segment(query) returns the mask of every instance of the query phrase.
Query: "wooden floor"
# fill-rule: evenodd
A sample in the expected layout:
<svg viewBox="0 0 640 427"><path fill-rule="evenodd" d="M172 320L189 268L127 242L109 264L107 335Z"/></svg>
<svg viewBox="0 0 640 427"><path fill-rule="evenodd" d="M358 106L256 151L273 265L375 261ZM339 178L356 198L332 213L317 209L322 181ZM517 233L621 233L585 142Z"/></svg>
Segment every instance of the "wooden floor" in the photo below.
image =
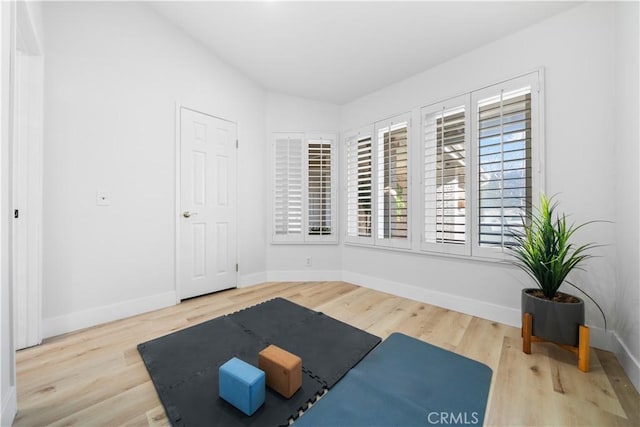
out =
<svg viewBox="0 0 640 427"><path fill-rule="evenodd" d="M576 367L575 356L550 344L534 344L531 356L521 352L520 329L341 282L280 282L242 289L236 289L186 301L180 305L46 340L45 344L17 352L18 411L14 426L74 425L85 426L167 426L163 409L136 348L136 344L278 296L324 313L384 338L395 330L487 364L493 371L492 384L485 421L485 425L555 425L640 426L640 398L612 353L591 349L591 372L582 374Z"/></svg>

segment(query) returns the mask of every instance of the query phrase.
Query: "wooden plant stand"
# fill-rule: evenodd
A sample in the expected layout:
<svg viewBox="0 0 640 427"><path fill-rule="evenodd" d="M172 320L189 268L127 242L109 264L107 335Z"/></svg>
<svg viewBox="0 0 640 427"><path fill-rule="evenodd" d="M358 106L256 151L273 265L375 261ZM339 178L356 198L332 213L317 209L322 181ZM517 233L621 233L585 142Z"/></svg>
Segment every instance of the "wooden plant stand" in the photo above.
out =
<svg viewBox="0 0 640 427"><path fill-rule="evenodd" d="M578 346L573 346L554 343L560 347L577 355L578 359L578 369L583 372L589 372L590 362L589 363L590 350L589 343L590 335L589 328L584 325L579 325L579 337ZM523 352L527 354L531 354L531 342L547 342L546 340L532 335L532 330L533 316L529 313L524 313L523 316L522 328L523 348Z"/></svg>

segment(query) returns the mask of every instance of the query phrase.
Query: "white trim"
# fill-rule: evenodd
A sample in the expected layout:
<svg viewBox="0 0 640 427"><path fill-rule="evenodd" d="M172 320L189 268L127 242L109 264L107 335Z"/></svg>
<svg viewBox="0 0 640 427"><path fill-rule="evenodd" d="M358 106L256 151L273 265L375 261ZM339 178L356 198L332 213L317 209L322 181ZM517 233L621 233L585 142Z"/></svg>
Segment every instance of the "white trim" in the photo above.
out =
<svg viewBox="0 0 640 427"><path fill-rule="evenodd" d="M374 214L373 172L374 164L373 154L374 150L374 126L373 124L351 131L343 133L341 140L341 157L344 158L343 177L341 188L344 196L344 222L345 226L344 237L345 242L367 245L373 246L374 240L373 226ZM356 214L355 223L356 230L359 226L358 221L358 168L357 164L358 156L358 143L368 139L371 149L371 175L369 184L370 186L370 200L371 206L370 219L371 223L370 230L371 235L367 237L350 234L350 210ZM350 190L349 186L352 173L355 173L356 196L355 200L350 200ZM351 148L355 150L355 158L356 162L355 171L349 169L350 152ZM355 148L352 148L352 144L355 144Z"/></svg>
<svg viewBox="0 0 640 427"><path fill-rule="evenodd" d="M375 277L344 271L342 280L367 288L418 301L481 318L502 323L517 328L521 328L521 310L446 293L435 291L412 285L380 279ZM632 368L635 364L636 370L640 366L629 350L620 340L615 332L597 327L590 326L590 343L592 347L616 352L628 375L632 372ZM623 359L628 359L627 365L623 364ZM636 376L636 382L640 377L640 371ZM623 357L618 354L625 352ZM615 350L620 347L620 351Z"/></svg>
<svg viewBox="0 0 640 427"><path fill-rule="evenodd" d="M412 212L414 202L412 197L413 187L411 177L413 172L411 164L413 148L412 111L409 111L374 123L374 131L372 137L372 156L373 160L372 173L372 230L374 246L383 247L389 247L405 249L410 249L412 244L413 221ZM407 200L405 209L407 210L407 238L391 238L379 237L379 209L378 211L381 173L379 169L379 155L380 149L379 142L381 130L387 128L391 131L393 127L401 124L405 124L407 136L407 155L408 159L407 168Z"/></svg>
<svg viewBox="0 0 640 427"><path fill-rule="evenodd" d="M471 173L470 178L472 186L471 197L473 212L472 216L471 255L502 260L509 259L509 252L505 246L495 247L482 247L479 243L480 232L479 227L479 193L478 164L480 157L479 150L478 117L478 106L480 102L503 92L517 90L529 86L531 99L531 159L533 163L531 170L531 186L532 192L531 196L533 207L537 206L541 190L541 181L543 181L542 168L545 162L541 155L544 151L544 141L541 137L544 133L540 119L542 112L540 101L543 90L541 78L541 71L539 70L478 90L471 92L471 147L472 153L470 157Z"/></svg>
<svg viewBox="0 0 640 427"><path fill-rule="evenodd" d="M538 150L535 154L537 158L537 175L538 181L536 189L538 192L538 198L541 193L546 193L546 167L547 163L546 152L546 135L545 112L545 77L544 68L540 67L537 71L538 75L538 85L535 89L537 92L538 99L536 105L538 111L537 115L538 125L536 128L537 135L532 135L532 141L535 136L537 141L532 148ZM536 197L535 192L532 197Z"/></svg>
<svg viewBox="0 0 640 427"><path fill-rule="evenodd" d="M640 361L634 357L631 351L617 333L614 331L612 332L613 340L611 351L615 354L622 367L637 391L640 392Z"/></svg>
<svg viewBox="0 0 640 427"><path fill-rule="evenodd" d="M9 215L11 210L12 200L12 153L14 102L13 69L15 50L16 12L16 2L0 2L0 95L0 163L0 315L2 326L0 333L1 349L0 358L2 362L0 369L0 424L4 426L10 426L15 416L17 408L14 314L14 296L12 249L12 220Z"/></svg>
<svg viewBox="0 0 640 427"><path fill-rule="evenodd" d="M312 244L331 245L339 243L339 216L338 212L339 198L338 186L339 182L338 176L339 172L339 158L341 154L339 148L339 136L338 132L304 131L292 131L288 132L282 131L275 131L270 134L269 167L269 191L271 195L269 202L270 217L268 227L269 243L274 245L289 244L299 245L304 244ZM287 229L285 234L276 234L276 205L277 189L276 180L278 159L276 158L277 142L285 139L290 142L300 142L301 154L301 160L300 169L302 174L301 179L301 232L297 234L289 233ZM331 234L315 236L309 234L309 166L308 162L309 148L309 141L318 139L330 141L331 149Z"/></svg>
<svg viewBox="0 0 640 427"><path fill-rule="evenodd" d="M374 126L374 132L372 136L372 144L376 141L378 123L385 123L405 114L412 117L409 121L409 179L410 195L408 215L409 241L407 245L386 245L377 241L377 232L373 229L374 242L370 243L365 240L348 239L348 217L346 208L341 219L347 227L344 236L344 243L349 244L395 250L401 250L429 255L458 257L465 260L494 261L498 262L510 259L505 249L481 248L477 245L477 225L474 219L477 202L476 180L471 179L476 173L476 150L472 139L469 140L468 169L471 185L470 197L467 201L471 218L470 225L470 254L430 250L422 244L422 232L424 228L421 224L413 225L416 218L424 219L423 211L424 197L420 194L423 190L421 179L423 174L419 169L423 166L420 162L422 142L422 110L426 107L447 102L454 98L473 96L499 86L511 87L515 82L526 81L535 81L532 85L532 108L538 124L532 131L532 140L536 141L532 147L532 157L538 164L532 166L532 182L534 206L541 192L545 192L546 178L546 165L544 77L544 67L540 67L514 76L501 79L494 83L470 89L454 96L433 100L413 108L408 112L385 117L372 123L343 132L341 141L343 148L342 158L346 158L344 151L349 139L354 137L360 129ZM346 201L348 197L346 187L341 184L342 194ZM473 101L469 108L469 118L473 119ZM473 121L468 131L474 131ZM410 126L414 123L420 123L420 126ZM375 188L373 198L377 197ZM473 135L467 132L467 138ZM417 167L417 171L410 170ZM377 225L375 219L373 226Z"/></svg>
<svg viewBox="0 0 640 427"><path fill-rule="evenodd" d="M340 270L293 270L291 271L268 271L266 274L269 282L276 281L309 281L307 282L316 281L343 281L343 272Z"/></svg>
<svg viewBox="0 0 640 427"><path fill-rule="evenodd" d="M160 294L134 299L127 300L112 304L82 310L59 316L44 319L43 324L44 337L49 337L113 321L159 309L171 306L176 305L176 295L175 291L171 291Z"/></svg>
<svg viewBox="0 0 640 427"><path fill-rule="evenodd" d="M303 201L304 210L304 227L303 234L305 243L312 243L337 244L339 233L337 208L338 204L338 188L339 159L340 155L338 143L339 139L337 133L327 132L306 132L303 144L305 151L303 155L305 167L305 172L303 178L303 187L305 190L306 196ZM330 215L331 225L331 234L327 235L310 235L310 208L309 204L310 200L309 179L309 145L311 141L318 141L329 142L330 146L330 184L331 188L330 195L330 201L331 211Z"/></svg>
<svg viewBox="0 0 640 427"><path fill-rule="evenodd" d="M346 281L370 289L418 301L519 328L521 324L521 314L519 309L483 302L460 296L431 290L412 285L390 281L357 273L339 270L294 270L290 271L272 271L253 273L240 276L239 288L245 288L269 282L282 281L308 282L315 281ZM147 297L141 298L77 312L44 320L44 336L48 337L84 328L175 305L177 300L174 291ZM616 332L590 325L591 339L591 346L613 352L636 389L640 391L640 364ZM3 402L2 414L4 418L7 401Z"/></svg>
<svg viewBox="0 0 640 427"><path fill-rule="evenodd" d="M17 395L16 386L11 386L8 390L6 395L2 402L2 405L0 409L0 426L11 426L17 412Z"/></svg>
<svg viewBox="0 0 640 427"><path fill-rule="evenodd" d="M544 67L540 66L515 75L506 76L491 83L480 86L473 86L465 90L454 93L450 96L446 96L435 98L427 98L422 102L413 105L410 109L402 110L397 111L406 111L419 112L422 107L443 102L455 97L467 95L473 92L482 90L488 87L490 87L534 73L539 72L542 77L544 74ZM364 127L370 126L374 123L388 119L402 113L394 113L396 114L385 115L379 119L375 119L372 121L367 121L364 125L350 127L351 131ZM541 78L540 82L542 85L543 81Z"/></svg>
<svg viewBox="0 0 640 427"><path fill-rule="evenodd" d="M11 210L19 209L21 218L12 221L12 244L14 301L14 337L17 349L41 343L42 331L42 229L43 107L44 62L41 48L29 10L23 2L17 2L14 13L15 25L14 44L12 44L12 72L13 108L11 148L12 191Z"/></svg>
<svg viewBox="0 0 640 427"><path fill-rule="evenodd" d="M614 343L616 340L614 331L606 330L596 326L591 326L587 325L590 330L590 346L600 349L609 351L613 351L615 345Z"/></svg>
<svg viewBox="0 0 640 427"><path fill-rule="evenodd" d="M270 139L270 159L269 164L270 178L269 183L271 186L271 207L270 224L271 230L270 243L277 244L300 244L305 243L307 196L307 191L305 187L306 164L307 148L306 137L304 132L282 132L278 131L271 134ZM289 233L288 226L284 234L280 235L276 233L276 198L278 190L276 183L277 170L277 158L276 154L277 146L277 142L284 139L288 140L287 151L293 141L297 147L299 141L301 156L300 163L301 176L300 189L301 195L300 234ZM287 163L287 168L289 168L290 163Z"/></svg>
<svg viewBox="0 0 640 427"><path fill-rule="evenodd" d="M272 241L268 243L275 246L288 245L296 245L300 246L305 245L312 245L336 246L340 243L336 240L327 241L321 240L315 240L303 241L292 240L288 241Z"/></svg>
<svg viewBox="0 0 640 427"><path fill-rule="evenodd" d="M176 304L180 304L181 286L180 282L181 268L181 256L180 252L181 232L181 222L180 218L181 212L181 111L182 107L181 103L177 102L175 104L175 193L175 199L174 201L175 209L174 213L175 217L175 235L174 250L175 272L174 283Z"/></svg>
<svg viewBox="0 0 640 427"><path fill-rule="evenodd" d="M419 195L418 200L420 204L420 223L418 228L420 233L420 250L427 252L471 256L471 228L473 205L471 201L472 161L470 161L472 155L471 142L471 94L466 94L423 107L420 111L420 136L418 145L420 150L418 157L420 166L419 171ZM426 192L427 178L426 174L427 126L427 117L436 116L436 121L439 114L443 115L459 108L463 108L464 118L464 154L465 182L464 186L465 198L465 242L461 244L446 243L442 241L425 242L426 226ZM436 188L438 184L434 175L433 180ZM437 234L437 219L434 225ZM437 199L437 188L433 193ZM437 212L437 206L430 207ZM432 170L436 169L435 162Z"/></svg>
<svg viewBox="0 0 640 427"><path fill-rule="evenodd" d="M238 286L238 288L245 288L255 286L267 282L267 272L258 272L260 273L255 273L240 275Z"/></svg>
<svg viewBox="0 0 640 427"><path fill-rule="evenodd" d="M385 280L370 276L345 271L343 274L343 280L360 286L437 306L489 320L499 322L511 326L520 327L520 310L503 306L480 301L447 293L439 292L407 284Z"/></svg>

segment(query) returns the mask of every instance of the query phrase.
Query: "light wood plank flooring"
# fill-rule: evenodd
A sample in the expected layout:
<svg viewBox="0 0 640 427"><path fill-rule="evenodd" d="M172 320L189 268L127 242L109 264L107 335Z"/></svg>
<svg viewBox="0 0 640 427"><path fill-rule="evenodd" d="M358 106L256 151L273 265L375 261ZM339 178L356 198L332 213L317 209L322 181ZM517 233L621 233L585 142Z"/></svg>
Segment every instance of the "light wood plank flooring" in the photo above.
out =
<svg viewBox="0 0 640 427"><path fill-rule="evenodd" d="M550 344L533 344L531 356L522 353L519 329L433 306L341 282L278 282L242 289L236 289L189 300L179 305L46 340L42 345L17 352L18 411L14 426L74 425L83 426L166 426L167 422L161 404L136 348L136 344L255 304L279 296L331 316L384 338L394 331L399 331L487 364L494 371L485 424L506 426L525 425L640 426L640 398L614 356L608 352L591 349L591 372L583 373L577 370L575 356Z"/></svg>

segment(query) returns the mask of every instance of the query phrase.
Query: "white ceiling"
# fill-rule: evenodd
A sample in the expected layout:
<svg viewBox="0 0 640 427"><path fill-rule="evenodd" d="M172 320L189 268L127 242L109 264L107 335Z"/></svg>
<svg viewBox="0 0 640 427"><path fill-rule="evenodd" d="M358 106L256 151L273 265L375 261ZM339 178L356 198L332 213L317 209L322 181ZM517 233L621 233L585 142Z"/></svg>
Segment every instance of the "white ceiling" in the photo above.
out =
<svg viewBox="0 0 640 427"><path fill-rule="evenodd" d="M302 97L342 104L389 85L577 5L576 1L562 2L530 2L518 1L478 2L284 2L153 2L152 7L207 47L220 58L269 90Z"/></svg>

